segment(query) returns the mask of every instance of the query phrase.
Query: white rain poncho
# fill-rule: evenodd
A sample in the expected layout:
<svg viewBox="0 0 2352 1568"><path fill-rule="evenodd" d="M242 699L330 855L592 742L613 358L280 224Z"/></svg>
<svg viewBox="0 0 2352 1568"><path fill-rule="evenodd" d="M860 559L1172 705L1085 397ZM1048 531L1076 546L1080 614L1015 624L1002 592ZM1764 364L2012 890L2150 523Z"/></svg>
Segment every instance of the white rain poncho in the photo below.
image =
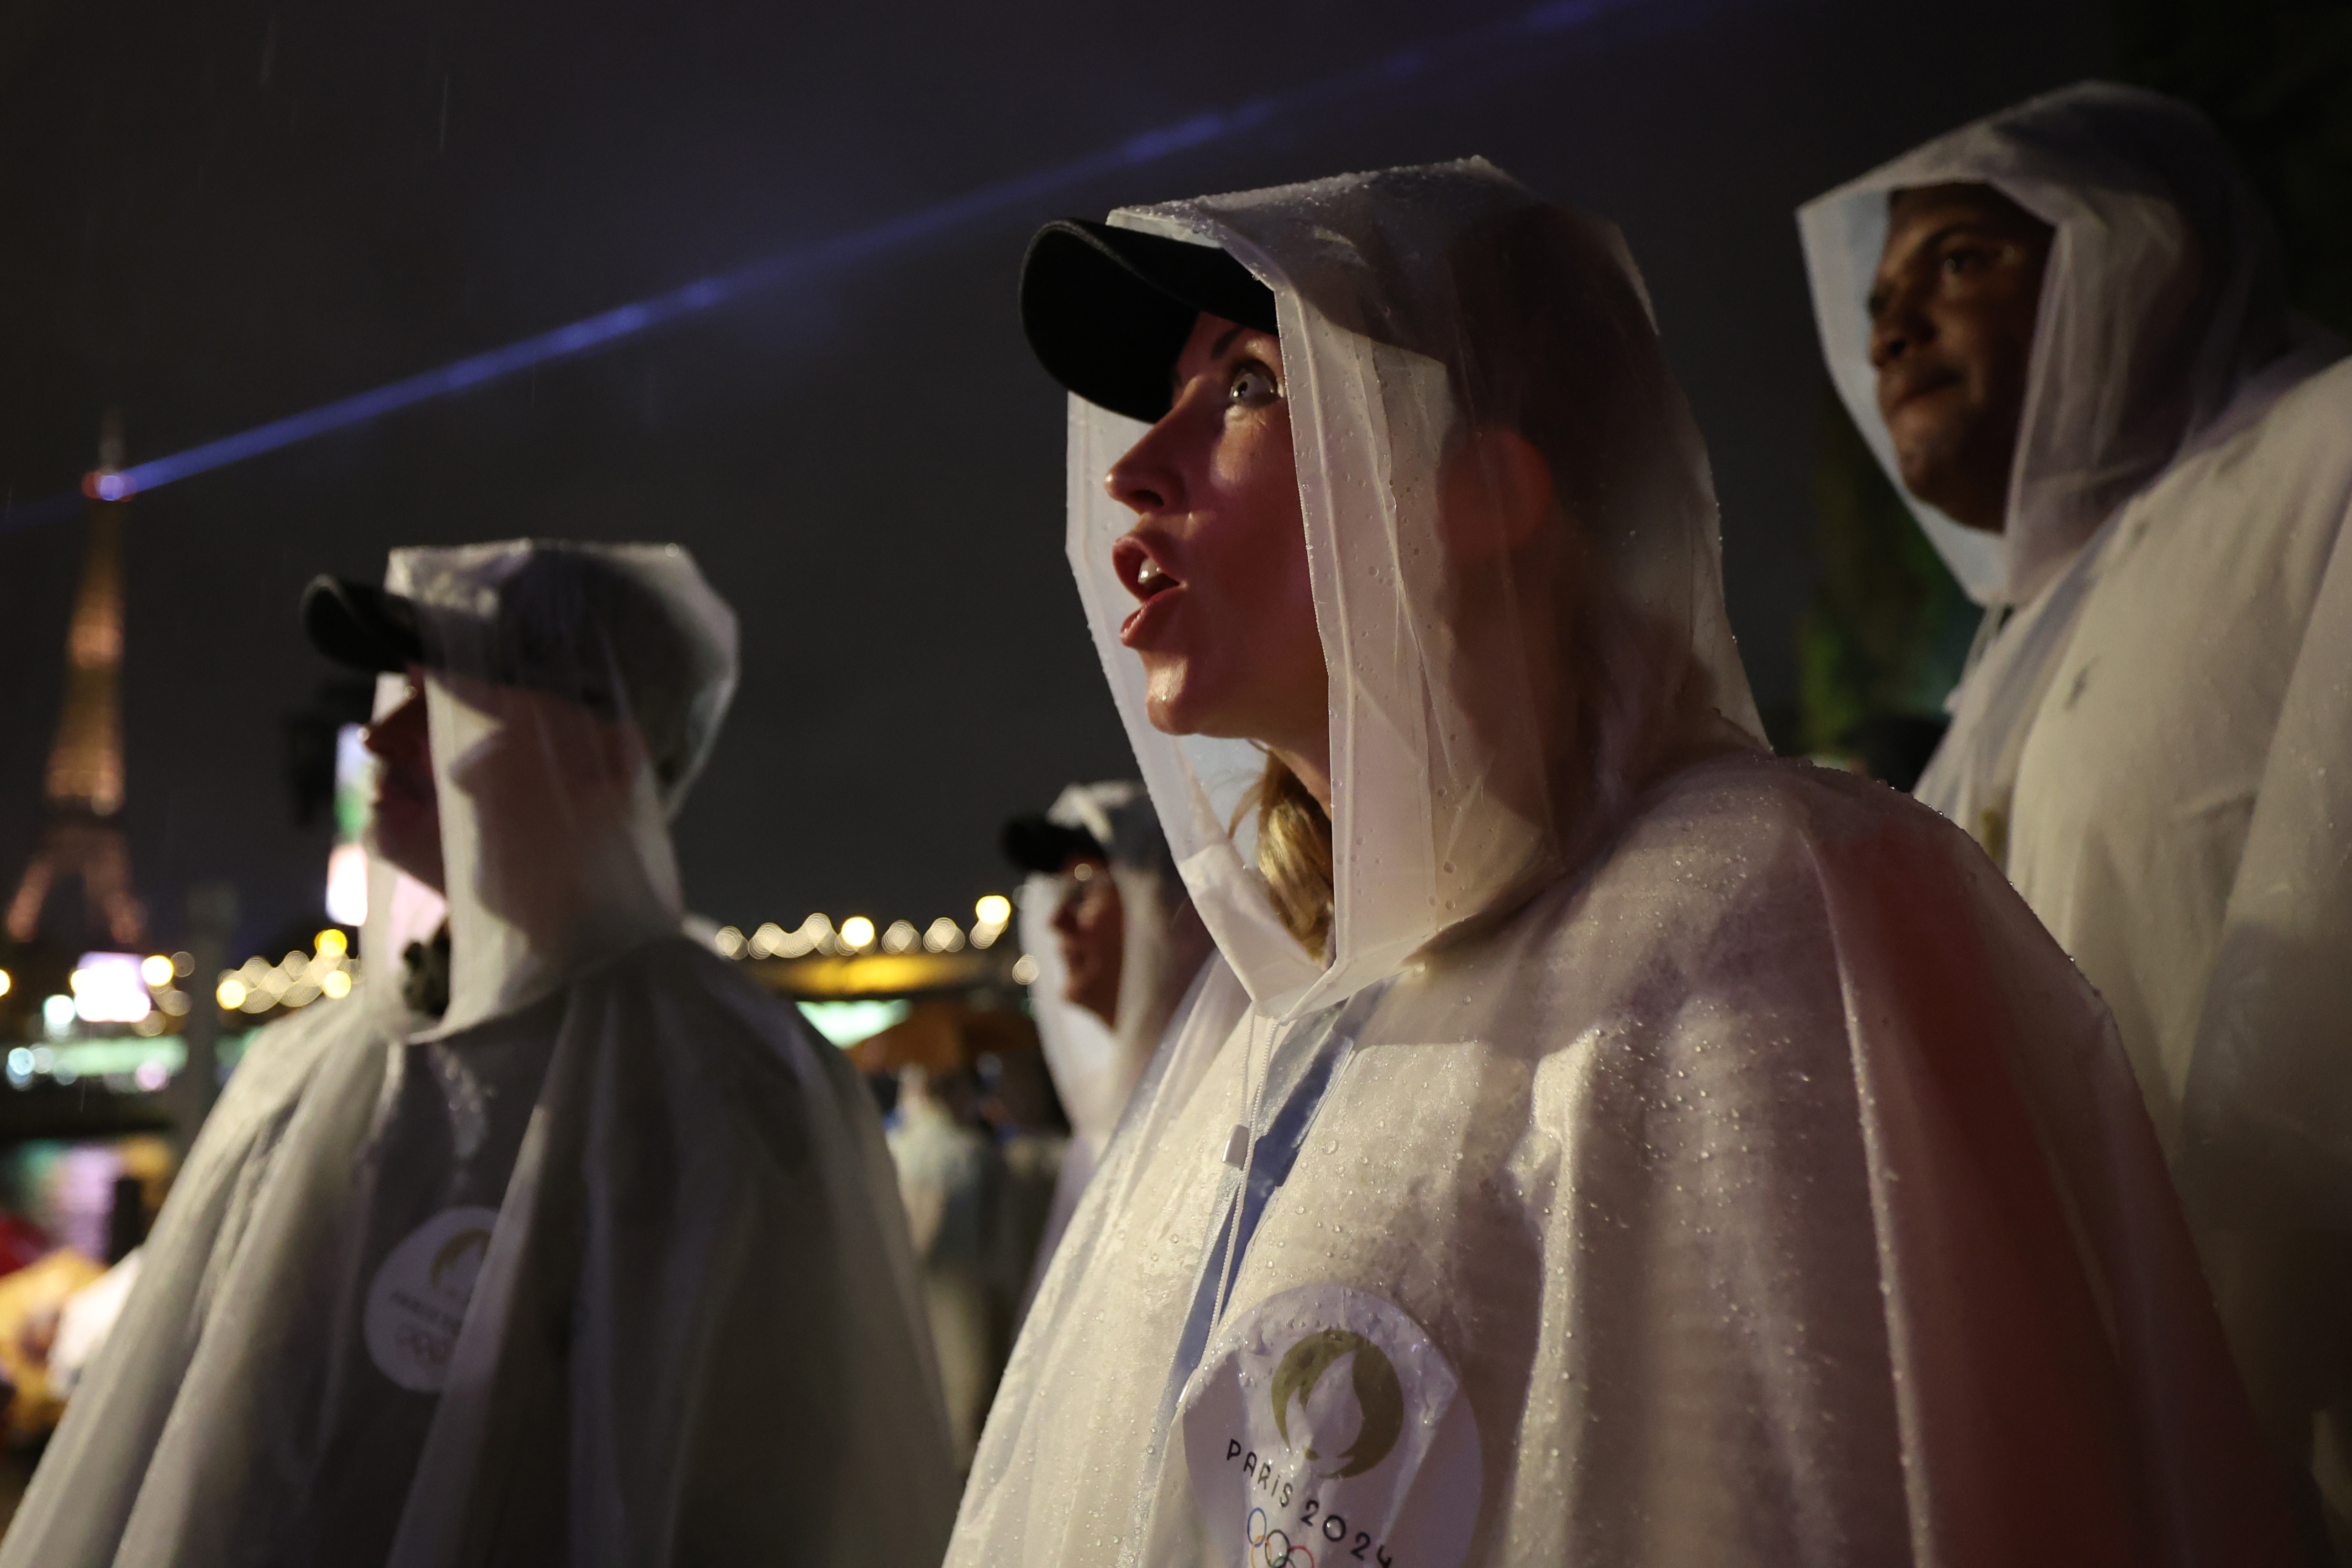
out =
<svg viewBox="0 0 2352 1568"><path fill-rule="evenodd" d="M1109 1026L1064 996L1066 977L1053 925L1058 886L1055 879L1034 875L1025 886L1020 916L1023 947L1038 966L1029 994L1046 1064L1072 1128L1033 1278L1024 1295L1024 1311L1129 1100L1186 994L1199 980L1212 946L1171 856L1148 794L1133 782L1115 781L1067 787L1045 815L1055 826L1084 830L1102 846L1122 910L1121 967L1115 1023Z"/></svg>
<svg viewBox="0 0 2352 1568"><path fill-rule="evenodd" d="M1009 1366L959 1519L951 1564L1281 1564L2280 1563L2284 1529L2138 1099L2097 1002L1979 853L1939 818L1865 781L1765 757L1723 615L1707 463L1615 230L1549 205L1477 161L1119 212L1113 223L1220 244L1273 288L1329 702L1338 908L1328 963L1286 935L1230 820L1261 759L1249 745L1154 731L1137 662L1119 645L1110 543L1130 522L1099 480L1143 426L1072 401L1069 551L1104 664L1178 861L1223 956L1174 1027L1072 1223ZM1481 529L1465 432L1517 428L1546 454L1569 511L1514 540Z"/></svg>
<svg viewBox="0 0 2352 1568"><path fill-rule="evenodd" d="M395 552L386 586L416 603L448 889L449 1004L440 1019L410 1013L394 981L405 942L433 930L441 900L378 860L360 987L263 1032L205 1123L161 1217L123 1320L88 1374L0 1552L6 1568L529 1564L935 1563L952 1510L953 1479L932 1366L913 1301L905 1227L870 1100L848 1064L732 967L680 934L680 888L666 825L713 738L735 679L734 618L677 548L519 543Z"/></svg>
<svg viewBox="0 0 2352 1568"><path fill-rule="evenodd" d="M2352 368L2336 342L2290 314L2267 220L2217 136L2195 110L2148 92L2092 83L2054 93L1953 132L1812 203L1800 214L1825 353L1840 394L1892 477L1897 474L1875 398L1864 300L1884 242L1891 191L1956 181L1990 184L2053 226L2004 533L1972 532L1915 500L1913 511L1973 597L2011 613L1951 697L1953 725L1916 793L1978 837L2109 1004L2209 1250L2227 1317L2272 1426L2307 1444L2311 1409L2345 1398L2343 1293L2310 1294L2332 1265L2282 1296L2242 1275L2222 1232L2287 1234L2340 1253L2352 1225L2352 561L2338 544L2352 511ZM2352 1476L2333 1505L2352 1513Z"/></svg>

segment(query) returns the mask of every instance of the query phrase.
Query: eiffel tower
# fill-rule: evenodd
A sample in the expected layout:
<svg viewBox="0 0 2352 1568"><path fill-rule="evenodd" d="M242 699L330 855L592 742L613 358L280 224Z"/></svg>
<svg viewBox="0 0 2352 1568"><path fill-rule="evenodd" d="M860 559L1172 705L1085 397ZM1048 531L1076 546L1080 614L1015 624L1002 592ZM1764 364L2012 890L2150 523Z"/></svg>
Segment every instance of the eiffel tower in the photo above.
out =
<svg viewBox="0 0 2352 1568"><path fill-rule="evenodd" d="M118 816L124 799L120 684L123 634L121 531L130 492L121 479L125 451L119 421L110 414L102 428L99 468L87 479L87 546L81 579L68 634L64 699L46 774L44 829L5 917L7 935L20 945L39 933L51 896L63 879L77 878L81 885L87 931L103 934L120 950L136 952L144 944L144 912L131 889L128 841Z"/></svg>

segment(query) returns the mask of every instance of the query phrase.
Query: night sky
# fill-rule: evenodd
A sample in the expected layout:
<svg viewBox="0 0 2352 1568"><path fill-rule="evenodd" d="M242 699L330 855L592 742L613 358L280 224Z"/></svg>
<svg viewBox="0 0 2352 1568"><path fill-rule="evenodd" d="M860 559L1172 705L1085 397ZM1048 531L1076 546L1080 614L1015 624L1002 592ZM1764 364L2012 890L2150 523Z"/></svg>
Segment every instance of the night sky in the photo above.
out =
<svg viewBox="0 0 2352 1568"><path fill-rule="evenodd" d="M329 827L294 825L284 726L332 673L300 640L292 612L302 583L320 570L378 578L388 547L531 534L684 542L742 617L745 679L712 765L677 826L691 904L724 921L794 923L812 909L927 921L1011 880L993 852L1003 817L1044 805L1066 781L1132 771L1062 557L1062 397L1026 357L1012 304L1021 247L1045 216L1473 153L1624 226L1716 460L1732 615L1761 700L1794 699L1793 621L1811 586L1809 488L1824 392L1790 214L1795 204L1952 124L2105 66L2095 0L1990 0L1964 8L1874 0L1639 0L1496 48L1445 43L1528 12L1527 0L1192 0L1179 6L877 1L855 6L527 0L284 6L256 0L13 0L0 11L0 487L18 505L70 489L92 462L101 411L120 407L136 463L713 275L899 217L1217 110L1353 77L1286 115L1069 186L616 345L142 496L131 508L126 691L132 865L166 942L192 882L233 879L249 946L318 908ZM35 835L80 529L0 518L0 874L12 889ZM1378 82L1370 68L1411 47L1425 63Z"/></svg>

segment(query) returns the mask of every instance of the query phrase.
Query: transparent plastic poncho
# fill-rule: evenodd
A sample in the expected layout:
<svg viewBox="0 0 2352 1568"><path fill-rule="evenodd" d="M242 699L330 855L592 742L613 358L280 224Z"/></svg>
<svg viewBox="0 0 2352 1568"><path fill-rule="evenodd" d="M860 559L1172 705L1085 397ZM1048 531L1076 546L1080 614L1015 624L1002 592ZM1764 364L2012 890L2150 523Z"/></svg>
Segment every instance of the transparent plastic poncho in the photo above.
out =
<svg viewBox="0 0 2352 1568"><path fill-rule="evenodd" d="M1330 681L1337 914L1328 958L1309 954L1278 923L1232 809L1262 763L1251 747L1153 731L1136 661L1118 645L1109 544L1128 525L1100 479L1142 427L1072 400L1069 552L1112 688L1185 879L1221 952L1142 1081L1042 1286L998 1394L961 1512L950 1564L1725 1563L2282 1562L2284 1531L2147 1122L2099 1004L1971 845L1934 816L1864 781L1766 758L1725 620L1706 460L1618 235L1469 161L1117 213L1112 222L1223 246L1274 289L1318 620ZM1511 550L1463 527L1486 475L1448 462L1496 426L1520 433L1546 458L1561 504Z"/></svg>
<svg viewBox="0 0 2352 1568"><path fill-rule="evenodd" d="M953 1470L899 1205L871 1100L846 1061L734 968L681 934L679 882L667 826L709 749L736 677L734 618L678 548L516 542L395 552L386 585L417 605L446 897L374 858L364 980L345 1001L319 1004L256 1040L194 1147L150 1241L141 1280L50 1450L0 1553L8 1564L343 1564L355 1551L400 1568L480 1563L658 1564L717 1560L936 1562L953 1500ZM455 1150L520 1129L519 1143L465 1202L493 1215L451 1338L378 1340L385 1285L417 1288L369 1249L384 1214L434 1205L445 1172L397 1155L417 1146L408 1110L439 1085ZM433 1393L421 1438L379 1474L352 1474L337 1445L401 1396L382 1377ZM402 994L403 952L448 921L448 1003L438 1017L413 1012ZM356 1543L319 1498L383 1521L383 1535Z"/></svg>
<svg viewBox="0 0 2352 1568"><path fill-rule="evenodd" d="M1914 499L1911 509L1972 595L2017 608L1952 695L1953 727L1917 793L1987 844L2114 1005L2165 1136L2229 1142L2229 1180L2197 1184L2241 1221L2315 1220L2341 1230L2343 1177L2352 1149L2328 1077L2342 1024L2333 1002L2346 907L2341 673L2351 637L2339 541L2352 491L2344 342L2290 311L2271 224L2214 130L2193 109L2151 92L2096 82L2054 92L1950 133L1808 205L1801 215L1825 354L1846 406L1899 485L1869 365L1865 298L1894 190L1946 182L1989 183L2054 226L2005 534L1967 531ZM2173 754L2155 760L2085 756L2053 739L2095 670L2099 681L2139 681L2138 710L2173 715ZM2043 714L2054 714L2039 766L2020 784L2028 745ZM2131 647L2133 638L2189 650L2184 668ZM2267 1161L2294 1168L2291 1176L2249 1177Z"/></svg>
<svg viewBox="0 0 2352 1568"><path fill-rule="evenodd" d="M2340 1537L2352 1505L2343 1440L2342 1329L2352 1215L2352 1102L2343 1044L2352 1016L2343 978L2352 948L2352 733L2344 673L2352 668L2352 371L2341 342L2292 314L2271 226L2219 133L2191 108L2149 92L2095 82L2056 91L1952 132L1810 204L1801 215L1824 351L1853 417L1895 477L1869 363L1864 300L1895 189L1948 182L1989 183L2054 226L2004 535L1971 533L1914 500L1913 510L1969 591L2000 615L1948 704L1954 722L1916 792L1982 842L2110 1005L2192 1215L2218 1296L2273 1440L2289 1455L2310 1448Z"/></svg>

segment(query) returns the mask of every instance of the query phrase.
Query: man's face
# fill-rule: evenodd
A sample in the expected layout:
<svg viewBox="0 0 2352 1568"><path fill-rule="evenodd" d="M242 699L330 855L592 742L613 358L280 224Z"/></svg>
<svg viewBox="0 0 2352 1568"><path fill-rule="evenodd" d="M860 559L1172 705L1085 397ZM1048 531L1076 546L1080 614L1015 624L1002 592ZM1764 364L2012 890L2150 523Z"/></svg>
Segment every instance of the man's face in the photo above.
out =
<svg viewBox="0 0 2352 1568"><path fill-rule="evenodd" d="M1878 407L1889 428L1904 485L1913 495L1968 526L1998 532L2004 527L2008 489L2026 390L2042 277L2053 230L1990 186L1965 183L1899 191L1891 198L1888 234L1869 299L1871 362L1878 374Z"/></svg>
<svg viewBox="0 0 2352 1568"><path fill-rule="evenodd" d="M408 693L401 702L365 730L365 745L380 762L370 833L374 851L408 874L438 891L445 889L440 823L421 669L411 668Z"/></svg>
<svg viewBox="0 0 2352 1568"><path fill-rule="evenodd" d="M1052 927L1057 936L1066 973L1064 999L1096 1015L1108 1026L1115 1028L1124 949L1124 917L1121 899L1106 863L1097 858L1073 856L1063 867Z"/></svg>

